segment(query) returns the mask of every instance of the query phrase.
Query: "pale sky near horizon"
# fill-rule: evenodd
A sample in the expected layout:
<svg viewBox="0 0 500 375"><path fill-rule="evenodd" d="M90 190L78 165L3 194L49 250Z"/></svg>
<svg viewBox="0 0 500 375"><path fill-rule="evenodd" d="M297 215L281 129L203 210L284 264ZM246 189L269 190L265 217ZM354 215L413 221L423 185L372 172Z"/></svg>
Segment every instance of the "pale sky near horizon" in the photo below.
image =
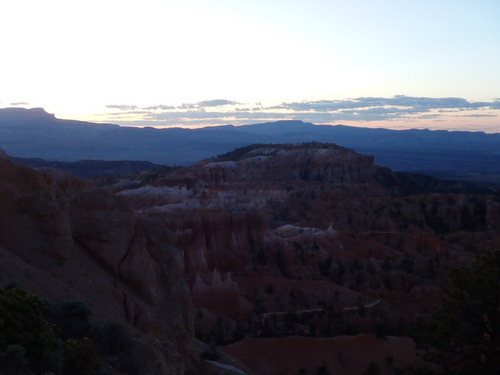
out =
<svg viewBox="0 0 500 375"><path fill-rule="evenodd" d="M191 126L252 123L284 119L298 119L315 123L397 128L461 129L500 132L500 0L423 0L417 1L395 0L284 0L205 0L85 0L7 0L0 3L1 58L0 63L0 107L42 107L57 117L140 126Z"/></svg>

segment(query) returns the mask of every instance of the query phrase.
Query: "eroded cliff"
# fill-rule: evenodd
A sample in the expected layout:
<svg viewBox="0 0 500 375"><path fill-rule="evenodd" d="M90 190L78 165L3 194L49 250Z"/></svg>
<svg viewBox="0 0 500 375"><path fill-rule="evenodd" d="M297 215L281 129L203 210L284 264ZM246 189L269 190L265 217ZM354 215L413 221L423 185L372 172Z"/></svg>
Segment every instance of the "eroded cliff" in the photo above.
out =
<svg viewBox="0 0 500 375"><path fill-rule="evenodd" d="M231 153L159 176L147 186L122 190L119 194L128 200L139 216L160 218L175 234L175 246L179 251L179 261L188 279L197 313L195 323L197 337L207 342L228 343L246 336L278 337L296 334L312 336L371 333L383 335L403 335L415 318L434 307L441 297L439 281L449 268L470 261L475 255L500 243L499 226L500 218L499 201L493 194L471 195L454 192L454 186L443 186L422 176L396 176L389 170L375 166L372 158L331 144L312 143L301 145L260 145L242 148ZM430 184L445 192L433 193Z"/></svg>
<svg viewBox="0 0 500 375"><path fill-rule="evenodd" d="M95 324L115 324L127 328L134 346L133 357L134 366L146 374L183 374L189 353L187 349L192 336L192 316L189 290L172 250L173 234L161 224L151 219L135 216L125 200L108 191L94 188L72 177L56 181L51 176L14 164L4 154L0 159L0 283L15 281L21 286L52 302L82 300L92 311Z"/></svg>

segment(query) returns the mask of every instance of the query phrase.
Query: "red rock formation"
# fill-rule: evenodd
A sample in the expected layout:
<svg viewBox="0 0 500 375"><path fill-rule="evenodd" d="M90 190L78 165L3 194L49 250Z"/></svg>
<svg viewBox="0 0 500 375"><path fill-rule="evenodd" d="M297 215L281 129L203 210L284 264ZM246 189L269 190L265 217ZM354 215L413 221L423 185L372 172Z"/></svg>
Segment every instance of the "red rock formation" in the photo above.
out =
<svg viewBox="0 0 500 375"><path fill-rule="evenodd" d="M450 267L469 261L477 254L500 244L500 202L494 195L438 194L401 195L400 180L387 169L382 170L372 163L374 158L332 145L314 143L303 145L259 146L161 174L148 185L121 191L117 196L109 191L93 189L75 179L55 178L15 166L7 160L0 160L0 198L3 202L0 213L1 281L20 275L21 282L46 297L65 298L78 296L90 305L101 319L117 319L132 325L146 347L150 345L151 363L166 362L164 373L174 373L182 367L190 326L190 296L197 310L196 328L202 338L218 338L220 342L242 336L306 334L324 336L382 331L383 335L400 335L416 316L430 310L440 299L439 282ZM193 363L204 373L198 357ZM259 365L253 362L250 366L261 374ZM162 342L167 349L162 349L153 342ZM167 361L165 355L168 349L173 357Z"/></svg>
<svg viewBox="0 0 500 375"><path fill-rule="evenodd" d="M16 165L4 157L0 157L0 284L14 279L23 287L53 302L65 300L83 300L91 309L95 320L102 323L109 322L129 327L133 333L133 341L138 354L137 364L146 374L183 374L188 354L188 344L192 337L191 306L188 287L181 275L173 252L170 234L161 223L135 216L124 200L105 190L90 189L72 179L55 182L49 175Z"/></svg>
<svg viewBox="0 0 500 375"><path fill-rule="evenodd" d="M224 304L214 292L212 279L216 271L224 275L230 272L239 292L240 325L250 319L260 320L259 315L269 309L287 311L310 309L335 304L336 308L351 307L353 302L344 294L312 293L329 281L340 288L356 291L366 301L384 300L373 310L374 318L349 318L362 330L373 330L374 322L387 317L394 333L416 313L429 308L440 299L436 282L450 266L472 259L471 248L486 250L499 241L499 204L490 196L469 196L461 194L428 194L404 196L394 196L393 192L405 189L383 185L379 181L399 181L390 170L377 168L372 157L357 154L353 151L331 145L313 143L304 145L261 145L165 174L152 183L155 188L150 195L144 187L140 198L134 190L120 192L141 215L161 217L166 226L176 233L175 245L179 250L181 264L191 285L195 305L218 316L235 316L230 303ZM300 288L291 287L296 280L309 281ZM476 241L469 239L472 230Z"/></svg>
<svg viewBox="0 0 500 375"><path fill-rule="evenodd" d="M234 318L239 318L241 314L240 312L239 299L240 293L238 285L232 279L230 273L226 274L223 281L221 274L215 269L212 274L212 280L208 283L203 280L198 273L191 289L191 292L194 306L198 308L204 308L216 313L222 313Z"/></svg>

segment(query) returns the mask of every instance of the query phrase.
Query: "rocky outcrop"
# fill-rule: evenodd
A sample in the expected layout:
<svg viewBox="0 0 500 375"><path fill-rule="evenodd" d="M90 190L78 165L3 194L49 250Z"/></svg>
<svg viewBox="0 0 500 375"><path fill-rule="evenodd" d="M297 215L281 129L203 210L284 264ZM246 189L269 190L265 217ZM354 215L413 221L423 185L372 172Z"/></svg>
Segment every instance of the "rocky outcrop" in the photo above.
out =
<svg viewBox="0 0 500 375"><path fill-rule="evenodd" d="M223 278L219 271L215 270L212 273L212 278L208 283L198 274L192 287L191 290L194 306L198 308L205 308L213 312L220 313L224 313L234 318L238 318L240 314L240 310L239 301L240 291L237 283L233 281L230 272Z"/></svg>
<svg viewBox="0 0 500 375"><path fill-rule="evenodd" d="M500 240L498 228L500 205L493 195L469 195L456 193L416 194L419 183L434 183L431 178L403 178L375 165L372 158L331 144L313 143L301 145L258 145L237 150L226 155L161 175L148 186L123 191L119 193L140 215L160 218L174 234L179 262L188 279L195 306L200 313L195 323L202 339L230 340L239 330L251 335L315 334L319 335L372 332L379 326L393 334L401 333L403 326L439 301L440 291L435 282L451 267L471 260L477 252L489 249ZM370 314L357 316L357 305L369 306ZM294 325L289 313L301 314ZM262 316L280 317L276 322ZM408 188L409 181L413 181L415 186Z"/></svg>
<svg viewBox="0 0 500 375"><path fill-rule="evenodd" d="M183 249L184 255L185 272L190 275L200 273L211 272L215 269L225 272L238 272L246 269L251 262L251 258L255 250L263 246L268 230L261 216L253 212L227 213L218 210L214 212L200 210L199 213L187 214L181 217L177 215L165 220L168 226L177 230L176 246Z"/></svg>
<svg viewBox="0 0 500 375"><path fill-rule="evenodd" d="M1 122L8 125L12 122L15 127L19 123L34 121L52 120L55 119L55 116L46 112L43 108L33 108L29 109L21 108L3 108L1 111Z"/></svg>
<svg viewBox="0 0 500 375"><path fill-rule="evenodd" d="M50 176L15 164L1 156L0 164L0 283L16 280L21 286L51 301L81 300L91 308L94 320L100 324L118 324L130 330L136 352L136 367L146 374L183 374L188 355L188 345L192 336L191 301L187 284L179 270L173 249L173 236L159 221L136 216L123 199L108 191L91 188L73 178L57 181Z"/></svg>

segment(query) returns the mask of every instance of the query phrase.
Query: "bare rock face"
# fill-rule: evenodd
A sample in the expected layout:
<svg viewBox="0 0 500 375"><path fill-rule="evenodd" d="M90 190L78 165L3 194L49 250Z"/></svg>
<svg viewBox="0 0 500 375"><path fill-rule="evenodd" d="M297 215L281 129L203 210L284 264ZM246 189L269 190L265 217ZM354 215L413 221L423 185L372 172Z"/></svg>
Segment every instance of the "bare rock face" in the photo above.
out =
<svg viewBox="0 0 500 375"><path fill-rule="evenodd" d="M72 230L72 236L74 240L105 267L117 274L118 266L128 253L134 235L135 219L125 202L110 192L99 190L89 190L81 192L70 200L70 223Z"/></svg>
<svg viewBox="0 0 500 375"><path fill-rule="evenodd" d="M198 274L192 288L192 295L194 306L200 308L205 308L211 311L228 314L230 317L238 318L240 313L239 299L240 291L237 283L232 280L231 273L226 274L224 279L219 271L215 270L214 269L211 280L205 281Z"/></svg>
<svg viewBox="0 0 500 375"><path fill-rule="evenodd" d="M92 189L72 178L56 181L49 176L14 164L8 159L0 157L0 276L0 284L14 279L23 287L51 301L81 300L91 308L94 320L100 324L116 324L126 327L130 332L137 355L134 359L136 368L147 374L183 374L188 355L187 348L192 336L191 301L187 285L179 271L175 255L172 250L173 240L171 233L161 224L152 219L136 217L123 199L108 191Z"/></svg>
<svg viewBox="0 0 500 375"><path fill-rule="evenodd" d="M243 212L232 214L218 210L214 212L200 212L193 215L186 215L182 217L173 217L173 220L166 219L166 223L177 230L178 235L176 245L184 250L185 271L190 274L202 273L216 269L226 272L245 270L251 262L252 252L257 248L263 246L264 236L268 230L261 216L251 212ZM200 249L205 250L200 253Z"/></svg>

